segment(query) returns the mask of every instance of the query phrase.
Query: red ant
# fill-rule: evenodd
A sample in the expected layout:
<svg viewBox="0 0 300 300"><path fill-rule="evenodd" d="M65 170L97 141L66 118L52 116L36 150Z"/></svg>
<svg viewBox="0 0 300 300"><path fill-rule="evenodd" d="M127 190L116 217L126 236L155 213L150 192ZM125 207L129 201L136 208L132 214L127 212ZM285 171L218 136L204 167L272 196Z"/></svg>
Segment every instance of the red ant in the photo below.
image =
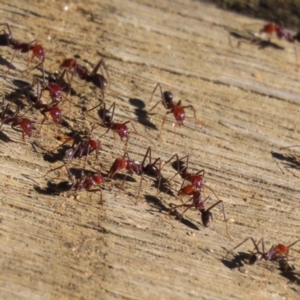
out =
<svg viewBox="0 0 300 300"><path fill-rule="evenodd" d="M250 239L252 242L256 250L256 252L251 254L249 258L249 264L251 265L256 263L261 260L270 261L277 261L282 258L287 258L287 257L289 253L289 249L298 242L300 241L300 239L297 240L288 246L287 246L283 244L273 245L270 249L269 251L265 251L264 239L262 238L260 239L258 243L256 243L254 239L251 237L249 237L229 251L230 252L234 250L243 244ZM262 244L262 251L260 251L258 247L261 242Z"/></svg>
<svg viewBox="0 0 300 300"><path fill-rule="evenodd" d="M162 162L160 158L155 159L152 163L151 151L151 147L148 147L143 159L142 163L140 164L130 159L128 152L125 152L124 157L116 159L111 167L108 177L113 178L116 173L121 170L126 169L131 176L134 173L139 176L141 176L137 198L138 200L140 195L143 176L145 174L152 177L158 178L158 189L160 188L161 178L161 168ZM149 163L145 164L147 158L149 159ZM171 159L164 163L165 164L171 161L172 157ZM123 185L126 178L125 176L122 185ZM159 162L159 167L157 166Z"/></svg>
<svg viewBox="0 0 300 300"><path fill-rule="evenodd" d="M15 113L9 113L9 104L7 104L4 109L3 109L0 117L1 121L1 123L0 128L1 128L3 124L11 124L12 129L14 130L22 133L22 138L24 142L26 142L25 137L26 134L29 137L33 136L32 135L32 131L34 127L32 123L29 119L19 116L19 109L16 110ZM17 129L18 125L21 129ZM4 106L3 104L2 107Z"/></svg>
<svg viewBox="0 0 300 300"><path fill-rule="evenodd" d="M41 129L43 124L47 118L46 113L49 112L52 117L54 122L58 123L62 123L62 114L61 110L58 106L60 100L61 94L61 90L59 90L58 85L55 86L54 84L48 85L48 88L55 88L51 91L49 90L52 101L50 104L46 104L41 101L41 96L42 92L39 92L40 83L38 80L36 84L37 86L37 93L31 88L26 88L25 91L26 96L31 106L40 111L44 117L41 124Z"/></svg>
<svg viewBox="0 0 300 300"><path fill-rule="evenodd" d="M64 155L63 160L66 161L71 161L72 159L79 158L86 156L86 160L87 162L87 157L93 152L95 151L97 161L98 159L98 153L101 148L100 140L92 139L89 137L84 139L80 137L78 133L74 133L73 136L63 142L59 147L64 145L73 139L73 143L71 147L64 152ZM94 128L94 124L91 129L90 134L93 130ZM59 168L61 167L54 169L55 170ZM53 149L54 150L58 148Z"/></svg>
<svg viewBox="0 0 300 300"><path fill-rule="evenodd" d="M103 176L98 172L93 174L89 172L86 175L84 170L82 170L79 178L75 181L67 165L65 165L66 168L70 179L72 183L71 191L72 189L75 193L84 189L89 192L95 192L100 191L100 200L101 198L100 203L103 204L101 189L96 189L92 187L101 185L105 183L105 180Z"/></svg>
<svg viewBox="0 0 300 300"><path fill-rule="evenodd" d="M108 177L112 179L118 171L125 169L127 170L130 175L131 175L134 173L140 176L141 174L142 176L142 165L130 159L128 152L126 151L123 156L122 158L117 158L112 165L109 172Z"/></svg>
<svg viewBox="0 0 300 300"><path fill-rule="evenodd" d="M160 172L156 165L160 159L160 158L156 159L152 164L151 159L151 147L149 147L146 152L144 156L144 158L142 164L140 164L130 159L129 155L127 151L124 154L122 158L117 158L112 165L108 176L109 178L113 178L118 171L125 169L129 172L127 173L131 175L134 173L139 176L141 176L141 177L137 199L139 199L140 191L141 191L142 177L144 173L148 175L157 176L161 173ZM150 161L145 167L145 161L148 156L149 156L150 160ZM127 174L123 181L122 186L123 186L125 180L127 176Z"/></svg>
<svg viewBox="0 0 300 300"><path fill-rule="evenodd" d="M101 148L100 142L98 140L89 138L85 139L84 139L79 138L75 139L72 146L64 152L64 154L63 158L64 164L60 166L50 170L44 175L41 177L44 177L48 175L48 174L61 168L65 165L67 169L67 165L72 159L79 158L86 156L86 159L85 164L87 163L87 159L90 154L95 151L96 153L96 158L98 161L98 153ZM71 139L67 139L64 143L61 144L63 145L69 141Z"/></svg>
<svg viewBox="0 0 300 300"><path fill-rule="evenodd" d="M136 134L138 135L138 134L134 126L131 122L132 121L127 121L123 123L118 123L113 121L115 110L116 105L115 101L107 110L104 102L100 104L99 104L86 112L88 112L100 106L104 106L100 109L99 114L103 123L102 124L100 123L99 125L102 125L108 129L106 131L101 137L105 135L110 130L112 130L115 139L115 133L117 133L120 137L123 142L124 137L126 139L125 144L125 150L127 147L128 141L130 136L129 135L129 130L127 126L129 122L132 126Z"/></svg>
<svg viewBox="0 0 300 300"><path fill-rule="evenodd" d="M163 126L167 115L168 114L172 113L173 114L178 126L182 126L184 124L185 116L185 108L190 108L193 110L195 121L195 125L196 123L196 112L193 106L191 105L185 106L181 106L181 100L179 100L176 105L173 101L173 94L168 91L164 91L163 93L160 83L157 83L157 84L152 93L151 96L150 103L157 88L159 87L161 93L161 97L162 99L155 104L149 111L150 112L161 102L165 108L171 110L167 112L166 113L162 122L160 130L158 137L160 137L162 129Z"/></svg>
<svg viewBox="0 0 300 300"><path fill-rule="evenodd" d="M15 56L17 51L19 51L22 53L29 53L29 51L32 51L32 57L28 58L28 62L27 66L32 61L34 57L36 57L41 61L34 69L41 65L43 66L45 59L45 51L42 45L38 44L35 40L29 43L24 43L17 40L13 38L11 30L9 24L5 23L1 23L0 26L6 26L8 31L8 34L3 28L0 32L3 32L2 36L4 36L6 40L7 46L8 46L15 50L15 53L14 53L10 63L11 64Z"/></svg>
<svg viewBox="0 0 300 300"><path fill-rule="evenodd" d="M265 33L269 35L269 41L273 32L274 34L274 31L279 39L283 38L284 36L285 40L292 43L295 42L295 37L297 37L297 35L293 36L291 33L286 31L283 27L278 25L274 23L268 23L258 32L261 33Z"/></svg>
<svg viewBox="0 0 300 300"><path fill-rule="evenodd" d="M178 173L184 180L178 193L180 195L192 195L196 192L202 190L200 189L204 190L204 187L206 187L212 191L215 194L213 190L205 185L204 182L205 170L203 169L195 173L191 173L187 171L189 162L189 155L185 156L180 159L179 158L177 154L174 154L171 159L175 158L176 156L176 160L177 166L176 165L177 173L172 177L171 182ZM186 165L185 167L181 167L181 161L185 158L187 158ZM183 187L185 179L186 180L190 182L190 184L184 187Z"/></svg>
<svg viewBox="0 0 300 300"><path fill-rule="evenodd" d="M201 214L202 223L204 227L209 227L211 223L213 220L213 216L211 212L212 209L216 206L222 203L222 207L224 219L226 226L226 233L230 240L232 240L231 236L229 235L226 216L225 213L224 202L221 200L219 200L214 204L207 209L205 209L204 204L210 197L206 197L203 201L199 191L195 191L197 192L194 192L191 198L185 203L178 205L173 205L170 210L170 212L180 207L186 207L186 208L183 212L180 217L180 221L181 220L185 212L189 209L193 208L193 207L198 210ZM191 205L187 202L189 202L192 201Z"/></svg>
<svg viewBox="0 0 300 300"><path fill-rule="evenodd" d="M79 65L76 60L77 59L65 59L61 65L61 67L63 67L69 70L72 70L72 76L76 76L83 80L88 81L86 82L91 82L102 91L102 95L104 98L104 91L106 87L110 82L110 78L107 67L105 63L104 59L101 59L95 67L91 73L89 73L88 69L84 66ZM106 79L103 75L103 69L105 69L107 77L108 77L108 82ZM102 74L99 74L97 73L100 67Z"/></svg>
<svg viewBox="0 0 300 300"><path fill-rule="evenodd" d="M69 161L74 158L80 158L84 156L86 156L86 160L89 154L90 155L94 150L96 154L96 158L98 161L98 153L101 148L100 142L99 140L87 138L88 139L79 139L79 141L74 140L74 142L70 149L66 150L64 156L63 160L68 161Z"/></svg>

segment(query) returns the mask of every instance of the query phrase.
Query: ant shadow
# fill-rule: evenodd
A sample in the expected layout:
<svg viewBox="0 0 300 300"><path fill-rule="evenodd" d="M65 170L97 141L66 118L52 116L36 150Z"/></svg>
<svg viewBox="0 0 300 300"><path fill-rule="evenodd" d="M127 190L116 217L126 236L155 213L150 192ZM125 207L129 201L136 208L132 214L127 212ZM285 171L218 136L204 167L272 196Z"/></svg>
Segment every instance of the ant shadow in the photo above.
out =
<svg viewBox="0 0 300 300"><path fill-rule="evenodd" d="M171 189L170 185L169 180L163 177L161 177L159 181L159 178L155 178L155 180L153 182L152 187L154 187L160 191L158 192L161 192L170 196L176 197L175 196L175 195Z"/></svg>
<svg viewBox="0 0 300 300"><path fill-rule="evenodd" d="M280 260L279 262L279 266L278 270L280 271L280 275L285 278L289 280L290 283L293 283L299 286L300 286L300 280L299 276L300 274L296 272L295 271L294 267L288 264L287 263L285 260Z"/></svg>
<svg viewBox="0 0 300 300"><path fill-rule="evenodd" d="M87 169L71 167L72 168L69 168L70 173L76 178L74 179L81 179L82 177L82 172L84 172L84 174L96 174L98 173L95 171L87 170ZM103 173L99 173L97 174L101 174L103 177L104 175Z"/></svg>
<svg viewBox="0 0 300 300"><path fill-rule="evenodd" d="M58 183L57 184L49 181L47 181L47 187L43 188L37 185L34 186L34 190L38 192L39 194L48 195L58 195L62 193L70 191L72 185L69 181L65 181L65 180Z"/></svg>
<svg viewBox="0 0 300 300"><path fill-rule="evenodd" d="M234 257L232 259L228 259L223 257L221 260L222 263L228 268L232 270L236 268L239 268L244 266L245 264L245 262L243 262L249 258L249 253L241 252L240 252L236 255L227 251L228 250L224 249L226 252Z"/></svg>
<svg viewBox="0 0 300 300"><path fill-rule="evenodd" d="M300 161L296 156L292 155L286 155L279 153L271 151L271 153L272 157L278 160L280 160L287 170L288 169L293 169L300 170Z"/></svg>
<svg viewBox="0 0 300 300"><path fill-rule="evenodd" d="M181 216L177 211L170 211L170 208L165 205L159 198L152 195L144 195L145 198L147 203L153 208L157 210L158 208L158 212L162 213L175 217L175 220L180 220L180 222L191 229L200 231L199 230L199 229L195 224ZM150 212L153 210L149 210Z"/></svg>
<svg viewBox="0 0 300 300"><path fill-rule="evenodd" d="M240 47L241 43L246 43L259 46L258 47L258 49L272 48L276 50L284 50L285 48L273 42L266 40L264 40L257 38L250 39L248 36L235 32L231 31L230 33L229 31L230 36L238 40L237 47Z"/></svg>
<svg viewBox="0 0 300 300"><path fill-rule="evenodd" d="M67 151L75 147L73 146L79 143L83 140L81 136L86 134L82 131L72 130L69 132L64 134L64 135L69 138L66 140L72 141L73 145L67 144L67 141L63 142L61 145L54 149L56 150L55 154L54 152L51 153L43 148L39 145L35 144L35 146L41 147L43 151L47 151L43 155L44 160L50 162L50 163L54 163L58 161L64 161L65 156L67 152Z"/></svg>
<svg viewBox="0 0 300 300"><path fill-rule="evenodd" d="M145 108L145 104L144 101L140 100L141 99L130 98L129 101L130 104L135 107L134 112L137 118L137 122L138 122L148 128L158 130L157 126L149 120L148 116L148 112L143 108Z"/></svg>
<svg viewBox="0 0 300 300"><path fill-rule="evenodd" d="M18 89L14 90L5 96L5 99L16 104L19 108L24 109L26 105L24 104L23 100L25 96L25 90L31 87L31 84L26 81L13 79L12 81L13 85Z"/></svg>
<svg viewBox="0 0 300 300"><path fill-rule="evenodd" d="M117 173L113 176L114 181L115 180L116 180L124 182L137 182L137 180L129 174ZM109 173L107 173L106 175L108 178Z"/></svg>
<svg viewBox="0 0 300 300"><path fill-rule="evenodd" d="M47 152L43 154L43 157L45 161L52 163L54 163L58 161L63 161L63 159L67 150L71 148L71 146L67 145L61 145L61 147L57 149L57 152L53 153Z"/></svg>
<svg viewBox="0 0 300 300"><path fill-rule="evenodd" d="M0 131L0 140L6 143L11 142L16 142L14 141L7 136L3 131Z"/></svg>
<svg viewBox="0 0 300 300"><path fill-rule="evenodd" d="M10 62L5 59L1 56L0 57L0 65L8 67L10 69L16 70L17 68Z"/></svg>

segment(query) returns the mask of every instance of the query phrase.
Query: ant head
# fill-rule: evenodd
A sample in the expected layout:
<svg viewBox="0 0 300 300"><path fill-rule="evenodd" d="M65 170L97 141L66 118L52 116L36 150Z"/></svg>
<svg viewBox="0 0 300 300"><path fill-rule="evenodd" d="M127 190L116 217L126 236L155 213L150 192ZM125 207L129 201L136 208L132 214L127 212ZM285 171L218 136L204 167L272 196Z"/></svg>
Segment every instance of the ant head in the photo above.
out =
<svg viewBox="0 0 300 300"><path fill-rule="evenodd" d="M173 101L173 94L171 92L167 91L166 91L164 92L163 93L163 97L166 102L169 103Z"/></svg>
<svg viewBox="0 0 300 300"><path fill-rule="evenodd" d="M77 63L76 59L71 58L69 59L65 59L60 66L60 67L69 68L74 68L77 64Z"/></svg>
<svg viewBox="0 0 300 300"><path fill-rule="evenodd" d="M127 138L128 140L129 135L129 131L127 126L125 125L127 124L120 124L117 129L117 131L122 141L124 139L122 138Z"/></svg>
<svg viewBox="0 0 300 300"><path fill-rule="evenodd" d="M262 259L262 254L260 253L256 253L252 254L249 258L248 264L249 263L251 265L255 264L260 260Z"/></svg>
<svg viewBox="0 0 300 300"><path fill-rule="evenodd" d="M50 112L51 115L54 121L55 122L60 124L62 121L62 115L61 110L57 107L55 107L51 109Z"/></svg>
<svg viewBox="0 0 300 300"><path fill-rule="evenodd" d="M118 170L120 170L125 169L128 165L128 161L126 159L122 158L117 158L114 162L111 168L108 176L109 178L113 178L113 177Z"/></svg>
<svg viewBox="0 0 300 300"><path fill-rule="evenodd" d="M59 101L61 97L62 93L62 88L58 84L51 82L53 83L49 83L48 86L50 96L53 101Z"/></svg>
<svg viewBox="0 0 300 300"><path fill-rule="evenodd" d="M38 45L35 45L32 49L33 55L39 59L43 62L44 62L45 58L45 52L44 48L40 45L36 44Z"/></svg>
<svg viewBox="0 0 300 300"><path fill-rule="evenodd" d="M26 136L31 137L32 133L33 126L31 121L28 119L24 119L22 123L21 122L21 127L25 135L28 135Z"/></svg>
<svg viewBox="0 0 300 300"><path fill-rule="evenodd" d="M99 150L101 149L100 142L96 140L91 140L93 139L89 140L89 143L91 150Z"/></svg>
<svg viewBox="0 0 300 300"><path fill-rule="evenodd" d="M93 176L92 174L92 178L96 183L96 184L100 185L104 183L105 180L104 179L102 175L98 174L94 174Z"/></svg>
<svg viewBox="0 0 300 300"><path fill-rule="evenodd" d="M213 216L211 212L209 211L203 211L201 214L202 222L205 227L209 227L211 223L213 220Z"/></svg>

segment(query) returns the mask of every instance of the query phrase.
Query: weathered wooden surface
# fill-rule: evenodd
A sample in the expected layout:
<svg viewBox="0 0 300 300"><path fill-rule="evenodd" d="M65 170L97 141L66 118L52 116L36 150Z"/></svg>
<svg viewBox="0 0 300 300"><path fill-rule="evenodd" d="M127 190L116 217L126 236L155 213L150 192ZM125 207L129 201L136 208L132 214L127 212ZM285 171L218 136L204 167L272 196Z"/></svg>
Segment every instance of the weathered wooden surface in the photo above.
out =
<svg viewBox="0 0 300 300"><path fill-rule="evenodd" d="M289 244L299 238L299 149L279 150L283 146L299 145L299 73L296 69L293 45L273 39L283 50L268 47L260 50L257 45L243 44L237 49L228 43L230 31L258 31L264 23L228 13L197 2L178 0L171 5L169 1L107 1L70 4L68 11L63 11L63 4L59 1L46 4L38 2L29 4L5 1L1 6L1 21L11 24L14 37L24 41L39 40L47 50L46 70L56 71L63 56L81 55L81 62L91 69L103 56L108 64L111 78L111 88L106 97L107 104L117 101L116 121L141 119L129 99L137 99L145 103L145 109L150 109L149 98L157 82L174 93L175 100L182 99L185 105L193 104L197 111L198 125L194 128L192 112L187 109L186 126L178 129L174 140L173 117L169 116L164 126L161 140L156 139L158 131L134 122L139 133L151 140L132 134L128 149L134 159L141 160L148 146L152 146L154 156L167 160L174 152L181 156L189 154L193 170L205 169L206 183L224 200L229 223L229 230L235 241L227 239L220 207L213 209L215 220L211 228L203 228L199 214L192 210L188 211L182 223L166 215L170 203L180 203L179 199L162 193L157 197L152 178L144 178L140 203L134 205L139 182L126 182L124 191L107 184L103 189L104 206L99 205L99 193L80 192L77 198L47 194L47 185L67 179L67 173L62 169L43 178L46 171L61 164L45 161L42 155L60 144L55 138L69 131L46 121L41 137L36 134L26 146L20 142L20 135L4 125L0 144L1 252L0 299L271 299L295 299L299 297L299 253L291 251L291 262L295 267L295 273L282 275L276 264L265 263L237 268L233 256L223 259L227 252L246 237L265 238L268 246L281 242ZM77 79L73 86L77 94L71 98L74 104L71 117L75 129L88 129L97 116L96 111L83 118L81 108L90 108L98 103L101 96L96 88ZM103 146L100 155L102 171L107 173L115 157L123 155L124 144L110 134L101 138ZM17 78L31 82L32 74L26 79L20 71L26 67L26 56L18 54L13 63L17 70L1 81L3 94L9 95L15 88L13 80ZM162 106L158 106L150 121L159 128L165 112ZM10 60L13 50L1 46L1 60ZM169 165L163 169L163 176L170 179L175 173ZM27 112L27 116L39 122L42 118L35 112ZM248 242L237 251L246 253L253 248ZM178 177L173 183L174 194L179 189L181 182ZM98 127L91 133L96 136L103 134L105 129ZM95 169L99 167L93 157L92 162ZM1 65L2 72L6 72L7 66ZM239 41L231 38L233 46Z"/></svg>

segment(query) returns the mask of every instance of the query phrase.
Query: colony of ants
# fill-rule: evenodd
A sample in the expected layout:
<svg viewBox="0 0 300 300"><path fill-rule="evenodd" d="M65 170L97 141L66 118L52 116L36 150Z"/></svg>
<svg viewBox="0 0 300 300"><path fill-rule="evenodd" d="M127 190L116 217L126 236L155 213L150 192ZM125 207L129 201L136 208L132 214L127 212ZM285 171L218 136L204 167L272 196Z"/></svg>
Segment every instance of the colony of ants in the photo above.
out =
<svg viewBox="0 0 300 300"><path fill-rule="evenodd" d="M56 170L65 167L68 175L69 184L69 194L76 194L83 190L94 193L100 192L100 204L103 205L101 185L113 180L120 171L126 170L127 174L123 177L122 188L128 174L140 176L140 181L135 202L136 205L141 196L143 175L147 175L157 180L157 194L159 195L163 178L162 171L171 162L177 173L170 179L165 179L171 189L170 183L178 174L183 180L177 193L178 197L189 196L188 200L179 204L170 204L168 215L174 214L179 209L184 208L179 218L180 222L187 210L194 209L200 213L203 226L208 228L213 220L212 209L221 204L227 237L232 240L228 227L224 203L216 194L214 190L204 183L205 169L200 170L193 173L188 171L189 155L180 158L175 154L165 162L159 157L152 161L152 148L148 146L141 163L131 159L127 150L130 135L127 124L131 124L135 134L139 135L131 119L120 123L114 121L115 112L117 105L114 101L108 109L104 100L105 90L110 84L110 77L106 63L102 58L90 73L85 66L78 63L76 59L70 58L63 61L60 66L64 69L58 79L46 82L44 66L45 60L45 52L44 47L35 41L28 42L20 42L13 37L10 26L6 23L0 24L3 28L0 35L0 44L15 49L10 62L9 71L17 52L26 53L32 52L32 56L28 58L27 67L35 57L41 61L37 66L33 67L30 71L42 65L42 79L35 79L32 84L21 89L29 105L29 110L33 108L43 114L42 126L48 118L46 114L50 114L54 122L62 126L63 115L61 107L65 99L71 103L68 97L74 77L78 77L88 83L92 83L101 90L102 98L101 103L85 112L87 113L100 106L99 113L100 119L94 122L88 136L84 137L77 132L73 134L57 148L61 149L57 159L63 161L62 165L47 172L43 177ZM86 169L89 157L94 151L97 162L101 145L99 138L91 138L91 133L97 125L105 127L106 131L99 137L101 138L110 130L115 134L119 135L121 141L125 140L125 150L123 156L115 159L105 177L99 171L93 172ZM180 99L176 104L173 100L173 94L169 91L163 91L160 83L157 84L149 97L151 102L157 89L159 89L161 98L148 112L152 112L161 103L167 111L160 126L158 137L160 137L168 114L173 114L176 122L173 127L184 125L185 117L185 108L192 109L196 125L196 111L192 105L183 105ZM287 265L289 249L297 243L299 239L288 246L279 244L266 251L263 238L257 244L253 238L249 237L231 250L232 251L251 239L256 251L249 256L249 264L253 264L261 260L276 262L283 259ZM18 106L15 111L11 111L10 104L6 104L4 95L0 116L1 123L0 128L7 124L11 125L12 129L22 133L22 140L26 143L25 136L29 138L33 135L34 122L20 114ZM280 25L273 23L269 23L260 30L260 34L265 33L270 37L274 33L280 38L292 43L300 40L300 32L294 35L288 32ZM75 179L70 167L71 161L85 157L84 167L80 169L79 175ZM204 189L211 191L216 198L216 202L205 208L205 204L211 197L205 195ZM43 95L47 91L52 102L44 102ZM73 139L72 145L65 149L65 144ZM53 149L49 156L55 157ZM182 160L186 159L185 166ZM262 250L258 249L261 243ZM64 81L67 76L67 83Z"/></svg>

